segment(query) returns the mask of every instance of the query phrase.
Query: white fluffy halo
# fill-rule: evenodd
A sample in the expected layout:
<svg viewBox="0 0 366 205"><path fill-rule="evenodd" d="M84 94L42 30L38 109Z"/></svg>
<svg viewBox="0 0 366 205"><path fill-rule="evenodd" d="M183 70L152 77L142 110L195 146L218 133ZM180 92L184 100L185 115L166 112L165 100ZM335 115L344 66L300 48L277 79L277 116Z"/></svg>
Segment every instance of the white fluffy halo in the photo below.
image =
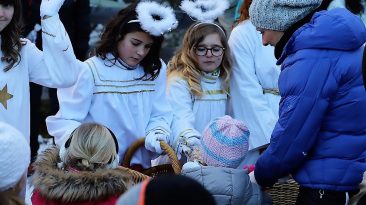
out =
<svg viewBox="0 0 366 205"><path fill-rule="evenodd" d="M183 0L180 6L180 8L190 16L202 22L213 22L215 19L224 14L224 11L229 8L230 4L227 0L199 0L193 1L187 0Z"/></svg>
<svg viewBox="0 0 366 205"><path fill-rule="evenodd" d="M168 6L164 6L156 2L144 1L145 2L140 2L137 6L136 11L138 16L137 17L140 22L142 29L148 32L152 35L157 36L163 35L166 32L170 31L174 29L178 26L178 21L177 21L174 13L172 8ZM154 16L158 16L160 18L159 20L154 18Z"/></svg>

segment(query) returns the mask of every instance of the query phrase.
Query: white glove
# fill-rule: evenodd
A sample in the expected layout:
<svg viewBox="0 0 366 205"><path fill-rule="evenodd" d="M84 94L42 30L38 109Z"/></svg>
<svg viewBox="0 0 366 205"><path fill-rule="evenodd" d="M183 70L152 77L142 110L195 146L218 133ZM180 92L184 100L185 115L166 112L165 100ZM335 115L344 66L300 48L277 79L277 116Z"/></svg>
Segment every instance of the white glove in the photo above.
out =
<svg viewBox="0 0 366 205"><path fill-rule="evenodd" d="M40 15L43 19L44 16L53 16L57 14L58 14L59 11L65 0L42 0L40 7Z"/></svg>
<svg viewBox="0 0 366 205"><path fill-rule="evenodd" d="M201 138L198 132L190 132L185 135L186 136L181 136L179 137L179 141L176 150L177 154L179 155L182 153L186 154L186 156L189 156L193 150L193 148L198 146L201 144L200 139Z"/></svg>
<svg viewBox="0 0 366 205"><path fill-rule="evenodd" d="M169 137L169 133L163 130L159 129L160 130L153 130L149 132L145 139L145 148L153 152L160 154L163 152L160 146L160 141L164 141L168 143L169 143L168 139Z"/></svg>

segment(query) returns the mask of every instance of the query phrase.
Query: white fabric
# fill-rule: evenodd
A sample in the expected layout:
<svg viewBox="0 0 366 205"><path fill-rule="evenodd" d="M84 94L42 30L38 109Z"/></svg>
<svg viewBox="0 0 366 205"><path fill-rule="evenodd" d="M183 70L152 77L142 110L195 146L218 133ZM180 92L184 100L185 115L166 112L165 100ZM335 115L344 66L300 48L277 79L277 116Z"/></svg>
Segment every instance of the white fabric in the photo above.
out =
<svg viewBox="0 0 366 205"><path fill-rule="evenodd" d="M7 100L7 109L0 103L0 120L8 123L20 131L29 143L30 127L29 82L33 82L48 87L64 87L72 85L75 81L76 77L76 67L69 64L70 58L69 53L73 51L64 28L57 15L42 21L42 30L54 36L52 36L42 33L43 43L43 53L37 49L35 45L24 38L24 45L20 52L21 59L16 66L6 72L2 70L7 64L1 61L0 62L0 90L4 89L7 85L7 92L12 95L11 99ZM57 58L61 55L65 56L65 58ZM68 46L68 50L64 51ZM3 55L0 50L0 55Z"/></svg>
<svg viewBox="0 0 366 205"><path fill-rule="evenodd" d="M94 122L102 124L112 130L116 136L119 144L119 155L121 159L129 146L138 139L145 136L150 130L159 129L164 130L169 134L172 117L171 109L166 99L165 93L166 87L166 65L162 62L163 66L158 77L153 81L149 81L135 80L143 75L143 67L139 66L134 70L128 70L118 62L114 65L107 59L112 59L110 54L105 61L97 57L93 57L85 62L76 61L80 68L79 77L76 84L69 88L58 90L58 97L60 105L60 110L55 116L51 116L46 119L48 132L55 137L56 144L62 143L62 137L67 137L72 131L82 123L89 122ZM150 167L150 160L154 157L153 153L140 148L134 155L131 161L132 164L140 164L145 167Z"/></svg>
<svg viewBox="0 0 366 205"><path fill-rule="evenodd" d="M164 130L154 129L155 130L151 130L146 136L145 141L145 148L153 152L160 154L162 153L162 150L160 146L160 141L164 141L168 143L169 143L169 140L170 134L165 132Z"/></svg>
<svg viewBox="0 0 366 205"><path fill-rule="evenodd" d="M334 0L329 4L328 9L329 10L336 8L346 8L345 4L345 0ZM358 15L366 26L366 12L362 12L362 13ZM366 8L366 1L362 0L361 3L363 6L365 10Z"/></svg>
<svg viewBox="0 0 366 205"><path fill-rule="evenodd" d="M232 99L233 112L234 118L244 121L250 131L249 146L250 150L264 145L269 143L272 131L278 118L278 111L280 96L269 94L263 94L263 88L269 89L274 88L278 88L278 79L280 71L279 67L275 65L276 61L274 54L274 48L269 46L263 46L260 33L256 29L249 20L241 23L234 28L229 39L229 45L231 49L234 61L231 80L230 91Z"/></svg>
<svg viewBox="0 0 366 205"><path fill-rule="evenodd" d="M65 0L43 0L41 1L40 10L40 15L41 17L48 16L53 16L57 14L63 4Z"/></svg>
<svg viewBox="0 0 366 205"><path fill-rule="evenodd" d="M174 76L168 83L168 98L174 112L174 116L172 126L172 137L174 138L173 143L176 149L179 144L179 138L182 137L189 143L189 138L199 138L205 127L215 118L224 116L227 112L227 108L228 94L223 90L221 79L216 77L211 78L202 76L201 81L201 86L204 93L202 97L193 96L190 91L187 82L180 77ZM197 144L197 140L191 139L191 143Z"/></svg>
<svg viewBox="0 0 366 205"><path fill-rule="evenodd" d="M24 136L20 132L10 125L0 121L0 162L1 166L0 173L0 192L5 191L17 184L25 173L30 162L30 148Z"/></svg>

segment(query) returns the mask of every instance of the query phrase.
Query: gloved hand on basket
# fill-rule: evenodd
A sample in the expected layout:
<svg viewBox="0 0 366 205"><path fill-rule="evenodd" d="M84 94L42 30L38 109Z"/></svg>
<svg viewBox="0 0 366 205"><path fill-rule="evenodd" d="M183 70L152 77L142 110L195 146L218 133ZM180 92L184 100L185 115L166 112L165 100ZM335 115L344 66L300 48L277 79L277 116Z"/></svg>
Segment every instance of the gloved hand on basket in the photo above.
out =
<svg viewBox="0 0 366 205"><path fill-rule="evenodd" d="M193 150L194 147L200 146L201 142L200 141L201 136L200 135L197 131L194 131L187 133L183 136L179 136L178 143L176 148L176 152L179 156L182 153L186 154L186 156L189 156Z"/></svg>
<svg viewBox="0 0 366 205"><path fill-rule="evenodd" d="M162 153L162 150L160 146L160 141L164 141L167 143L169 143L169 139L170 133L167 132L167 131L161 129L157 129L149 131L145 138L145 148L153 152L160 154Z"/></svg>
<svg viewBox="0 0 366 205"><path fill-rule="evenodd" d="M43 19L44 16L53 16L57 14L58 14L59 11L65 0L42 0L40 7L40 15Z"/></svg>

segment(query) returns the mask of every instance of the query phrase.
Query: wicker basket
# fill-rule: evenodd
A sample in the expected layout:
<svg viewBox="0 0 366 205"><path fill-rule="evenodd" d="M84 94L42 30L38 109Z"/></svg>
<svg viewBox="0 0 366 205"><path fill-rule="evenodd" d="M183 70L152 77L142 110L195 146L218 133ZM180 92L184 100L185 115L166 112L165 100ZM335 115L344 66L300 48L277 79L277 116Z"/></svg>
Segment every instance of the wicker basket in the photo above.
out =
<svg viewBox="0 0 366 205"><path fill-rule="evenodd" d="M150 177L146 175L131 169L125 167L119 166L115 169L117 169L123 172L130 174L132 178L132 180L135 184L139 183L148 178Z"/></svg>
<svg viewBox="0 0 366 205"><path fill-rule="evenodd" d="M162 149L165 154L167 154L171 162L171 164L167 164L155 166L141 171L142 174L153 177L158 175L170 173L180 174L181 172L181 166L179 161L174 151L166 142L160 140L160 144ZM141 148L145 150L145 138L140 138L133 143L126 152L124 156L124 158L122 162L122 166L127 167L129 168L132 157L137 150Z"/></svg>
<svg viewBox="0 0 366 205"><path fill-rule="evenodd" d="M282 183L275 183L273 187L266 191L272 198L273 202L273 205L292 205L296 203L296 200L298 195L299 187L298 183L294 180L290 179L286 181L288 182Z"/></svg>

